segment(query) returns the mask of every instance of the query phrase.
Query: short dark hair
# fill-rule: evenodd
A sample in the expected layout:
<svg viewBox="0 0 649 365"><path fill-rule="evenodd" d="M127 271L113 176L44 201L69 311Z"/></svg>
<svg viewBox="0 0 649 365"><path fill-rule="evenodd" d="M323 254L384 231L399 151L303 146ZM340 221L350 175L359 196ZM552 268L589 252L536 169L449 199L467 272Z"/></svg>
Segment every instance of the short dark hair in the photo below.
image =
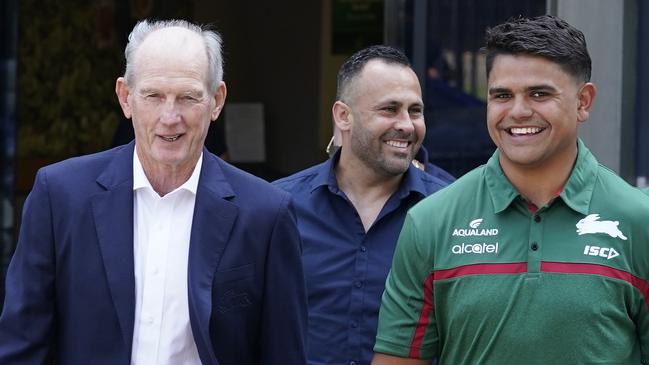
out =
<svg viewBox="0 0 649 365"><path fill-rule="evenodd" d="M520 17L511 19L486 31L486 44L484 48L486 52L486 66L487 76L490 73L495 57L502 54L515 55L523 54L543 57L558 64L564 71L571 75L579 81L588 82L591 76L591 59L588 52L584 34L560 18L548 14L533 18L526 18Z"/></svg>
<svg viewBox="0 0 649 365"><path fill-rule="evenodd" d="M389 64L398 64L406 67L410 67L410 62L403 52L393 47L382 45L375 45L363 49L355 53L346 60L340 68L337 77L337 83L336 100L342 100L344 94L347 90L353 79L359 75L365 65L372 60L377 59Z"/></svg>

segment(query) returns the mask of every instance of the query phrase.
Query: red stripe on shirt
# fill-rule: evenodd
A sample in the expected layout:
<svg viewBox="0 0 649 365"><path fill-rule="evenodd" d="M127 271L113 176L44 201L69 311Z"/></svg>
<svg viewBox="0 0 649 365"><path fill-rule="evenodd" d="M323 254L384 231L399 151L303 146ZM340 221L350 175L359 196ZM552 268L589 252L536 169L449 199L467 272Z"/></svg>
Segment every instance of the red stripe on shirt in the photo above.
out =
<svg viewBox="0 0 649 365"><path fill-rule="evenodd" d="M498 274L523 273L527 271L527 263L510 263L508 264L482 264L468 265L446 270L437 270L427 276L423 286L424 295L423 302L418 322L416 326L412 342L410 347L409 358L420 358L420 351L426 332L426 330L430 322L430 317L434 308L433 295L433 283L435 280L446 279L454 277L475 274Z"/></svg>
<svg viewBox="0 0 649 365"><path fill-rule="evenodd" d="M430 322L430 316L433 310L433 287L434 273L430 273L427 277L424 283L423 290L424 294L422 307L420 312L420 316L417 324L411 345L409 355L410 358L420 358L420 351L426 331L427 326Z"/></svg>
<svg viewBox="0 0 649 365"><path fill-rule="evenodd" d="M434 272L434 280L441 280L468 275L487 274L518 274L527 272L527 263L521 262L523 263L496 263L474 264L461 266L454 268L442 270L438 270Z"/></svg>
<svg viewBox="0 0 649 365"><path fill-rule="evenodd" d="M649 310L649 282L633 275L625 271L602 265L585 263L571 263L549 262L541 262L541 272L548 272L574 274L591 274L604 276L625 281L637 288L643 296L647 307Z"/></svg>

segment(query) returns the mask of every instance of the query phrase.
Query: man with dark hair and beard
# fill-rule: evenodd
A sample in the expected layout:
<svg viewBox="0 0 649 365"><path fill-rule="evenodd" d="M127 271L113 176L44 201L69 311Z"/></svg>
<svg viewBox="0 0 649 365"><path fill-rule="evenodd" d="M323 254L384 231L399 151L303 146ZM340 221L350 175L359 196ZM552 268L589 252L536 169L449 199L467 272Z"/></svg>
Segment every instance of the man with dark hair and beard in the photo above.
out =
<svg viewBox="0 0 649 365"><path fill-rule="evenodd" d="M309 364L368 364L371 360L377 324L380 301L398 235L408 209L423 198L445 186L445 182L416 168L412 163L425 135L424 108L419 81L402 52L388 46L373 46L355 53L343 64L338 74L337 99L332 108L333 118L343 145L329 160L273 183L292 194L295 203L299 229L303 242L303 260L307 284L309 309L308 352Z"/></svg>

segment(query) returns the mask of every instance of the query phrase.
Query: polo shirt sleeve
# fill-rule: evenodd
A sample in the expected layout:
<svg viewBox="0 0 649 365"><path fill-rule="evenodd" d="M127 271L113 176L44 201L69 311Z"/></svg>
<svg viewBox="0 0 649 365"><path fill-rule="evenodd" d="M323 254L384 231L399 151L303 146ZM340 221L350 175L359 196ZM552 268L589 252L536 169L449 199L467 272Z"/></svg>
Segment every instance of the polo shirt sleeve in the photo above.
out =
<svg viewBox="0 0 649 365"><path fill-rule="evenodd" d="M429 359L436 356L439 339L434 313L433 290L433 262L431 252L432 238L426 239L420 236L420 232L413 217L408 212L398 241L391 270L388 276L380 310L378 330L374 350L376 352L402 357L421 359Z"/></svg>

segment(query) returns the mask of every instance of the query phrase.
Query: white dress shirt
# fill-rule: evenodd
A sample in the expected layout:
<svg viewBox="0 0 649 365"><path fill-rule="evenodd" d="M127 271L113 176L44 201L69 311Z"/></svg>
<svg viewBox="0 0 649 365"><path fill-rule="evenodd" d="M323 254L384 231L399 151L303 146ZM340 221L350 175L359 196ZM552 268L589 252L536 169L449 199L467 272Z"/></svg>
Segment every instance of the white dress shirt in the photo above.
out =
<svg viewBox="0 0 649 365"><path fill-rule="evenodd" d="M201 364L191 329L189 317L187 278L189 244L197 187L202 164L202 153L190 178L181 186L162 197L155 192L145 174L136 152L134 150L133 165L134 213L134 261L136 296L135 317L132 350L132 364L138 365L151 364L168 364L178 365Z"/></svg>

